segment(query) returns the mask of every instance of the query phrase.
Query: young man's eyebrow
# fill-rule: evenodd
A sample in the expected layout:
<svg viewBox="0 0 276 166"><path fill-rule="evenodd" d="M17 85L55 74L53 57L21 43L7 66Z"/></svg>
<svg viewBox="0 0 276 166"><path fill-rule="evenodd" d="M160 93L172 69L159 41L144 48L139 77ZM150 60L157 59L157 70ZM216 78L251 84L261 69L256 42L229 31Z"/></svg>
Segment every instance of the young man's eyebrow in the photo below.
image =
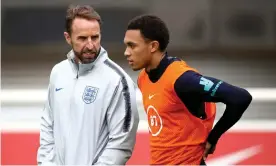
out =
<svg viewBox="0 0 276 166"><path fill-rule="evenodd" d="M130 41L126 42L127 45L135 45L135 43Z"/></svg>

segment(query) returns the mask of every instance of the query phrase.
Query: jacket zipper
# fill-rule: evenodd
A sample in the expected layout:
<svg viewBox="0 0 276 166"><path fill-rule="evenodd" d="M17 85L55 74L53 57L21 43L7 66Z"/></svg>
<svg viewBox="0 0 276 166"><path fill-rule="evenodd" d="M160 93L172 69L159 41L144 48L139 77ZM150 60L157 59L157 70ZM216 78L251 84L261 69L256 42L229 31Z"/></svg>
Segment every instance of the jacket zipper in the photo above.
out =
<svg viewBox="0 0 276 166"><path fill-rule="evenodd" d="M79 76L79 68L78 66L77 73L77 74L75 78L72 79L74 79L74 83L71 94L70 102L70 106L69 111L71 112L69 112L71 116L70 117L70 121L73 122L72 119L73 116L72 111L73 111L72 108L72 104L74 101L74 97L75 89ZM71 132L70 132L72 127L70 126L72 126L70 122L68 125L69 125L69 128L68 133L70 139L71 137ZM64 156L64 165L65 163L65 154Z"/></svg>

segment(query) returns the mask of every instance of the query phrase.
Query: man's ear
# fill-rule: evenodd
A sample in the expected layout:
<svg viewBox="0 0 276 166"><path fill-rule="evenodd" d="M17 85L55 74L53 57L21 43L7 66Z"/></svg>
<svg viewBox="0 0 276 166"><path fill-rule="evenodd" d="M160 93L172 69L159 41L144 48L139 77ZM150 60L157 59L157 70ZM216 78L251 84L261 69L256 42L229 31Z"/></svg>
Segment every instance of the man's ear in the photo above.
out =
<svg viewBox="0 0 276 166"><path fill-rule="evenodd" d="M64 32L64 36L68 44L71 45L71 37L69 33L68 32Z"/></svg>
<svg viewBox="0 0 276 166"><path fill-rule="evenodd" d="M157 41L151 41L150 46L152 47L150 49L151 53L156 52L159 48L159 42Z"/></svg>

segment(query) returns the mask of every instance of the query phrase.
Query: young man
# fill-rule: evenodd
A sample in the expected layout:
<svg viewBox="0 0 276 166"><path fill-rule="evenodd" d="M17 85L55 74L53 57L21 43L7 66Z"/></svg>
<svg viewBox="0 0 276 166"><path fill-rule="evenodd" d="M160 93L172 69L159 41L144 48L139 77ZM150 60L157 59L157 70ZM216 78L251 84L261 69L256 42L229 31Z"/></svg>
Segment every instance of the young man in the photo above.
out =
<svg viewBox="0 0 276 166"><path fill-rule="evenodd" d="M54 66L51 73L48 91L48 99L45 106L41 120L40 141L40 146L38 150L37 159L38 164L69 165L122 165L126 163L132 154L135 143L137 129L139 120L135 97L136 91L135 84L122 68L109 59L107 52L100 44L101 38L101 19L98 13L90 6L72 6L67 10L65 39L72 49L67 55L67 59Z"/></svg>
<svg viewBox="0 0 276 166"><path fill-rule="evenodd" d="M140 73L138 79L138 85L142 93L144 107L147 114L150 135L150 164L156 164L160 165L167 164L173 165L180 164L196 165L203 164L208 154L212 153L220 137L224 133L240 119L242 115L249 105L252 99L251 95L245 90L222 81L215 78L201 75L197 70L189 66L182 60L168 55L166 49L169 42L169 32L164 22L159 17L148 15L144 15L132 19L129 23L125 35L124 42L126 46L125 55L132 69L137 70L143 69ZM226 109L223 115L216 125L212 129L215 117L216 108L214 102L222 102L226 104Z"/></svg>

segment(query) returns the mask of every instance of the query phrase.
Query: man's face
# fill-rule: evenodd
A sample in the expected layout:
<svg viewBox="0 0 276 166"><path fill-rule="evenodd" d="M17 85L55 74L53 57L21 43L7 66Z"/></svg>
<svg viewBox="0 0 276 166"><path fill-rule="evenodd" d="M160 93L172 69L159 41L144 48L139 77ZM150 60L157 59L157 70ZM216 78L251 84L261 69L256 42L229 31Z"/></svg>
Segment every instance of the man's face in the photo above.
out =
<svg viewBox="0 0 276 166"><path fill-rule="evenodd" d="M124 53L127 58L129 64L134 71L136 71L144 68L148 66L151 60L151 46L150 42L146 41L142 36L140 30L127 30L125 34L124 42L126 46L126 49Z"/></svg>
<svg viewBox="0 0 276 166"><path fill-rule="evenodd" d="M64 32L64 35L68 44L71 45L74 52L78 59L83 63L90 63L94 61L99 52L101 46L100 43L101 39L100 28L99 22L96 20L89 20L81 18L75 18L72 23L71 34Z"/></svg>

